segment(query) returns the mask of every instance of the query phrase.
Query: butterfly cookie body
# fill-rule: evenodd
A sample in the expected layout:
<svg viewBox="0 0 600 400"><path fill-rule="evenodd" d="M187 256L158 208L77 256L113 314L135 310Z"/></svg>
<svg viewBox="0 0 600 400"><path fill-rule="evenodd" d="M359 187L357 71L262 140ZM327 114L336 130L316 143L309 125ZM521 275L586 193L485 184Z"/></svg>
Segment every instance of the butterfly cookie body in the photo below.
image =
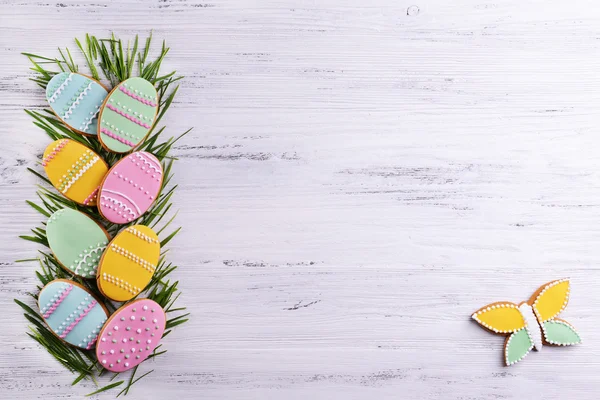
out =
<svg viewBox="0 0 600 400"><path fill-rule="evenodd" d="M499 302L490 304L473 313L472 318L485 328L497 334L508 335L505 344L504 353L506 366L511 365L523 359L533 348L540 351L544 345L566 346L581 343L579 335L571 325L557 317L567 305L570 291L570 284L567 278L547 283L538 289L529 300L518 305L510 302Z"/></svg>

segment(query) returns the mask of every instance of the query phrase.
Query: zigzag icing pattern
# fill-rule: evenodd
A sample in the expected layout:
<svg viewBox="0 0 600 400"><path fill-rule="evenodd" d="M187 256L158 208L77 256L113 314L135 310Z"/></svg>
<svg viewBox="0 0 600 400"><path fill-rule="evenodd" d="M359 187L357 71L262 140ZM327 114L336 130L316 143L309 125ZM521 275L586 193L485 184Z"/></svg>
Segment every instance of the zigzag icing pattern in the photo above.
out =
<svg viewBox="0 0 600 400"><path fill-rule="evenodd" d="M86 315L90 312L97 303L97 301L96 300L92 300L83 312L60 334L60 337L64 339Z"/></svg>
<svg viewBox="0 0 600 400"><path fill-rule="evenodd" d="M91 87L93 83L91 81L83 91L71 105L68 109L63 116L63 120L67 120L73 112L75 108L79 105L81 100L86 96L88 91L91 90Z"/></svg>
<svg viewBox="0 0 600 400"><path fill-rule="evenodd" d="M133 143L117 135L109 130L105 128L101 128L101 133L102 133L113 139L118 141L126 145L132 147L137 146Z"/></svg>
<svg viewBox="0 0 600 400"><path fill-rule="evenodd" d="M136 218L136 215L134 211L122 202L116 199L109 196L101 195L101 199L109 201L114 204L118 206L120 208L124 208L122 209L133 217L131 218Z"/></svg>
<svg viewBox="0 0 600 400"><path fill-rule="evenodd" d="M92 256L92 254L96 253L99 251L103 251L108 246L99 246L91 250L86 254L83 256L82 260L79 261L75 269L75 274L78 274L81 267L86 261L88 257ZM94 271L96 271L98 266L96 266L98 265L94 266Z"/></svg>
<svg viewBox="0 0 600 400"><path fill-rule="evenodd" d="M83 203L84 205L88 205L92 200L94 200L97 195L98 191L99 191L99 187L97 187L97 188L93 190L91 194L85 199Z"/></svg>
<svg viewBox="0 0 600 400"><path fill-rule="evenodd" d="M44 319L48 319L52 314L65 299L71 291L73 289L73 285L68 285L68 286L62 293L62 294L43 315Z"/></svg>
<svg viewBox="0 0 600 400"><path fill-rule="evenodd" d="M162 168L156 167L156 166L152 160L152 162L147 159L144 157L138 152L133 154L137 158L151 169L152 169L159 174L162 175ZM136 161L134 160L132 159L132 161Z"/></svg>
<svg viewBox="0 0 600 400"><path fill-rule="evenodd" d="M92 338L86 347L87 350L91 349L94 345L98 338L98 336L97 336L93 338Z"/></svg>
<svg viewBox="0 0 600 400"><path fill-rule="evenodd" d="M151 126L126 113L113 106L110 104L106 104L106 107L112 111L133 122L139 125L148 129L152 128L151 127Z"/></svg>
<svg viewBox="0 0 600 400"><path fill-rule="evenodd" d="M72 82L73 77L73 73L70 73L66 80L62 83L59 87L48 100L52 104L66 87L71 80Z"/></svg>
<svg viewBox="0 0 600 400"><path fill-rule="evenodd" d="M51 160L65 147L69 140L65 139L60 141L57 145L50 153L49 155L42 160L42 166L46 167L50 160Z"/></svg>
<svg viewBox="0 0 600 400"><path fill-rule="evenodd" d="M89 127L91 124L94 118L96 118L100 110L101 109L97 109L91 117L88 117L90 118L85 121L87 121L82 130L85 132L87 132Z"/></svg>
<svg viewBox="0 0 600 400"><path fill-rule="evenodd" d="M81 168L77 174L69 181L68 182L62 192L62 193L66 193L73 184L86 172L99 160L99 157L95 156L94 157L94 158Z"/></svg>
<svg viewBox="0 0 600 400"><path fill-rule="evenodd" d="M135 207L136 210L138 214L141 214L141 212L138 206L137 205L131 198L124 194L120 192L107 189L103 189L103 193L106 192L113 194L118 195L129 201L133 207Z"/></svg>
<svg viewBox="0 0 600 400"><path fill-rule="evenodd" d="M125 88L124 85L123 86L119 86L119 90L121 91L130 97L144 104L152 107L156 107L158 105L154 103L139 96Z"/></svg>

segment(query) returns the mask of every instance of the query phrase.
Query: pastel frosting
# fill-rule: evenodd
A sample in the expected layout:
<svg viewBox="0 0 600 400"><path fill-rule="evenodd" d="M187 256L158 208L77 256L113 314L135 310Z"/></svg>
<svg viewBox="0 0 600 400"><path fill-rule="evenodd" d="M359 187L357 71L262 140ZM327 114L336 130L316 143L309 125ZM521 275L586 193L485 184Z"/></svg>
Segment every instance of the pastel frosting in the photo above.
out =
<svg viewBox="0 0 600 400"><path fill-rule="evenodd" d="M100 189L100 195L99 210L106 219L114 223L123 224L135 220L145 213L156 199L161 188L163 175L163 170L160 162L153 154L146 152L135 152L122 159L111 168Z"/></svg>
<svg viewBox="0 0 600 400"><path fill-rule="evenodd" d="M499 302L488 304L472 314L472 318L485 328L495 333L509 335L506 339L504 349L505 363L508 367L518 362L527 356L532 349L541 350L545 344L560 346L568 346L581 343L581 339L575 328L567 322L556 317L564 310L568 303L570 291L570 281L566 279L560 279L542 285L527 301L517 305L511 302Z"/></svg>
<svg viewBox="0 0 600 400"><path fill-rule="evenodd" d="M38 305L43 318L51 330L65 342L84 349L90 349L94 347L99 333L108 316L105 310L89 292L73 282L65 280L54 280L46 285L41 291L38 298Z"/></svg>
<svg viewBox="0 0 600 400"><path fill-rule="evenodd" d="M108 94L108 91L96 81L83 75L75 73L62 72L54 76L48 83L46 90L46 97L51 108L58 117L69 126L74 129L85 134L96 135L98 130L97 123L97 116L100 110L101 106Z"/></svg>
<svg viewBox="0 0 600 400"><path fill-rule="evenodd" d="M161 340L166 324L166 316L159 304L149 299L141 299L128 304L118 309L110 318L100 334L100 339L96 348L96 354L101 366L113 372L124 372L138 365L151 355Z"/></svg>
<svg viewBox="0 0 600 400"><path fill-rule="evenodd" d="M42 164L50 181L54 187L66 197L82 205L95 205L99 188L108 170L106 163L93 151L82 144L70 139L60 139L49 144L44 152Z"/></svg>
<svg viewBox="0 0 600 400"><path fill-rule="evenodd" d="M100 123L98 128L99 138L105 148L111 151L119 153L129 152L141 143L150 131L155 121L158 109L158 93L151 83L140 77L133 77L119 84L108 96L101 110L99 119Z"/></svg>
<svg viewBox="0 0 600 400"><path fill-rule="evenodd" d="M127 301L138 295L149 283L157 267L160 255L160 244L157 234L149 227L142 225L133 225L120 232L110 243L101 260L98 268L97 277L98 287L105 296L116 301Z"/></svg>
<svg viewBox="0 0 600 400"><path fill-rule="evenodd" d="M67 269L74 274L86 278L96 277L96 271L101 257L109 242L109 237L99 224L83 213L72 209L60 209L51 215L47 222L46 233L49 245L57 260Z"/></svg>

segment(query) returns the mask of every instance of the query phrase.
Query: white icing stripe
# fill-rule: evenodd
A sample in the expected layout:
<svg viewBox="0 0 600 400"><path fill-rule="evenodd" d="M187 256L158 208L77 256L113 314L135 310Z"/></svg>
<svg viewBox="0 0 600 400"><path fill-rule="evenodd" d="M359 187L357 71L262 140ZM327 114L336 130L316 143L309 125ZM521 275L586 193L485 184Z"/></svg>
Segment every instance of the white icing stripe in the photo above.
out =
<svg viewBox="0 0 600 400"><path fill-rule="evenodd" d="M108 246L99 246L94 249L89 251L89 253L85 254L83 258L79 262L76 267L74 271L76 275L83 264L85 263L87 258L91 256L92 256L93 253L97 253L98 251L102 252ZM98 266L96 262L96 266L93 268L95 272L96 271Z"/></svg>
<svg viewBox="0 0 600 400"><path fill-rule="evenodd" d="M96 119L98 112L99 114L100 109L97 109L93 115L89 119L85 125L83 129L84 132L87 132L88 129L90 124L91 124L94 119L95 117Z"/></svg>
<svg viewBox="0 0 600 400"><path fill-rule="evenodd" d="M68 84L71 80L72 82L73 74L74 73L70 73L68 77L59 87L48 100L51 103L53 103Z"/></svg>
<svg viewBox="0 0 600 400"><path fill-rule="evenodd" d="M113 194L118 195L126 199L134 206L139 215L141 212L139 208L133 200L124 194L117 191L115 191L107 189L103 189L102 192L107 192Z"/></svg>
<svg viewBox="0 0 600 400"><path fill-rule="evenodd" d="M96 163L99 159L99 157L95 156L94 158L85 165L82 168L67 184L61 193L65 194L76 181Z"/></svg>
<svg viewBox="0 0 600 400"><path fill-rule="evenodd" d="M144 158L141 154L137 153L136 156L145 164L149 166L149 168L151 168L158 173L162 175L162 169L161 167L159 168L156 167L156 163L155 161L150 159L151 160Z"/></svg>
<svg viewBox="0 0 600 400"><path fill-rule="evenodd" d="M124 209L124 211L131 215L134 219L137 217L134 211L128 207L122 202L116 199L109 196L101 195L101 199L103 199L113 203Z"/></svg>
<svg viewBox="0 0 600 400"><path fill-rule="evenodd" d="M87 94L87 93L91 88L93 82L90 82L87 86L83 91L77 98L65 113L63 116L64 121L65 120L69 118L69 117L73 112L76 107L80 104L80 100L82 100Z"/></svg>

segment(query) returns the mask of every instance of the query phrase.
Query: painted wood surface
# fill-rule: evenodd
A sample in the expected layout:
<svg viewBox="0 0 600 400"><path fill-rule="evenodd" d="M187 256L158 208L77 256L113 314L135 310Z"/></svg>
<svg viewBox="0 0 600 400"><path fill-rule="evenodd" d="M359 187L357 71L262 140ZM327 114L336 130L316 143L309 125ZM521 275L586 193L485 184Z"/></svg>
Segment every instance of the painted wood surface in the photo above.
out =
<svg viewBox="0 0 600 400"><path fill-rule="evenodd" d="M165 66L186 76L179 98L164 120L174 134L194 125L195 129L176 149L179 217L185 231L173 242L171 257L178 264L184 303L190 306L194 319L165 339L169 352L140 370L155 370L151 378L133 389L131 398L228 399L594 399L599 390L600 354L598 343L600 272L600 112L600 9L594 1L376 0L262 1L222 0L18 1L0 2L0 133L4 150L0 156L1 304L4 315L0 335L0 391L4 399L79 398L95 389L91 384L70 388L72 377L25 335L27 324L13 300L34 288L34 264L16 264L14 260L31 257L36 249L17 238L41 220L23 201L34 196L37 182L25 169L35 166L48 141L21 110L45 108L43 92L30 81L23 50L53 56L58 46L76 48L71 38L89 33L128 36L153 30L156 38L166 38L172 48ZM502 339L486 332L469 319L470 313L491 301L524 301L541 284L561 277L572 277L572 300L563 316L579 329L585 344L572 348L545 348L512 368L501 366Z"/></svg>

